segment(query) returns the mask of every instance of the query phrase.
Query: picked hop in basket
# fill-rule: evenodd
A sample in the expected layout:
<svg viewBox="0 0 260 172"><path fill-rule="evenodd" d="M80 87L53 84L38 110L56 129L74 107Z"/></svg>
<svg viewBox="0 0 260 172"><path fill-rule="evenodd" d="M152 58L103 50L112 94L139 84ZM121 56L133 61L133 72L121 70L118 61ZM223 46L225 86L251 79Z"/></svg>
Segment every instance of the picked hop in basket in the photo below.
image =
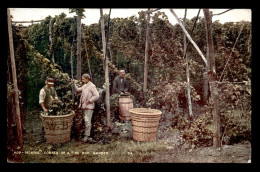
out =
<svg viewBox="0 0 260 172"><path fill-rule="evenodd" d="M133 139L139 141L151 142L156 140L159 123L161 116L162 112L158 110L154 109L146 108L134 108L129 110L130 114L131 113L132 126L133 130Z"/></svg>
<svg viewBox="0 0 260 172"><path fill-rule="evenodd" d="M54 116L44 115L44 113L41 114L41 116L44 128L46 140L47 143L54 143L52 144L64 143L70 141L71 131L71 129L73 121L73 117L75 116L75 112L73 111L72 110L69 114L65 115Z"/></svg>

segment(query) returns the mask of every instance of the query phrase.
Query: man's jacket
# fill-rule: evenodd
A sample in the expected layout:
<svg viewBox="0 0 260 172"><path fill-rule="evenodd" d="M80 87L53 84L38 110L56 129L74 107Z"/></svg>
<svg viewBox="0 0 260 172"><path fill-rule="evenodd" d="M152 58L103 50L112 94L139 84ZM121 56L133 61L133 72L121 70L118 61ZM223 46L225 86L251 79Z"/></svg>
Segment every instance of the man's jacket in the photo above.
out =
<svg viewBox="0 0 260 172"><path fill-rule="evenodd" d="M121 91L128 92L129 88L129 82L125 77L121 79L120 76L118 76L114 79L113 84L113 92L116 93L120 93Z"/></svg>
<svg viewBox="0 0 260 172"><path fill-rule="evenodd" d="M98 92L96 87L90 80L88 83L83 85L83 86L79 88L74 83L75 88L75 91L80 92L81 92L81 96L79 106L79 108L86 110L93 110L95 106L95 103L93 103L99 99L99 92Z"/></svg>

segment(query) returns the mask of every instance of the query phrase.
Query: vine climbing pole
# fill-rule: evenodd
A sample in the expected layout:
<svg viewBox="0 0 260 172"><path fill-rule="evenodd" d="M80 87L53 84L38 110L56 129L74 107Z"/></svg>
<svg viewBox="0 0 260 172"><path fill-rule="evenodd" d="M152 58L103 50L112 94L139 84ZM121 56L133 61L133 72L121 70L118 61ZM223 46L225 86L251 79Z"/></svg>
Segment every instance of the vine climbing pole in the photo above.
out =
<svg viewBox="0 0 260 172"><path fill-rule="evenodd" d="M50 51L51 57L53 63L55 63L54 53L53 46L53 42L52 27L52 18L49 23L49 34L50 48L49 47Z"/></svg>
<svg viewBox="0 0 260 172"><path fill-rule="evenodd" d="M110 110L109 93L109 77L108 62L108 58L106 56L106 41L104 24L103 9L100 9L101 23L102 40L103 49L103 53L105 61L105 76L106 92L106 106L107 122L107 126L109 129L111 125L110 116Z"/></svg>
<svg viewBox="0 0 260 172"><path fill-rule="evenodd" d="M208 44L208 60L209 60L208 64L209 72L208 70L209 77L209 81L211 96L211 101L213 105L213 147L216 148L221 146L220 137L220 119L218 97L218 88L216 75L215 62L214 52L213 39L211 23L212 23L211 18L212 15L210 14L209 9L203 9L205 18L206 36Z"/></svg>
<svg viewBox="0 0 260 172"><path fill-rule="evenodd" d="M178 22L178 23L182 29L186 36L192 44L197 51L201 57L204 63L207 65L207 61L205 57L197 45L192 39L190 35L185 28L182 23L179 19L175 12L173 11L175 10L170 9L171 13L173 14L175 18Z"/></svg>
<svg viewBox="0 0 260 172"><path fill-rule="evenodd" d="M184 33L184 57L186 61L186 68L187 84L187 92L188 102L189 114L190 118L193 118L192 107L191 99L190 90L190 82L189 67L188 58L186 53L187 49L186 35ZM187 9L185 9L185 13L183 21L183 25L185 28L185 23L187 11Z"/></svg>
<svg viewBox="0 0 260 172"><path fill-rule="evenodd" d="M211 101L213 105L213 123L214 127L213 132L213 147L217 148L221 146L220 141L220 119L218 103L218 94L216 78L215 59L214 54L213 39L211 27L211 19L209 11L209 9L204 9L205 21L206 32L206 36L208 44L208 60L206 59L201 51L194 41L193 41L191 37L176 14L171 8L170 10L171 12L174 16L178 22L183 31L196 50L197 50L206 66L207 67L209 68L208 75L211 94Z"/></svg>
<svg viewBox="0 0 260 172"><path fill-rule="evenodd" d="M91 77L91 81L93 82L94 81L92 75L91 69L90 58L88 54L88 50L86 38L86 35L83 30L82 34L83 40L83 45L86 45L84 47L86 54L87 61L88 65L89 73Z"/></svg>
<svg viewBox="0 0 260 172"><path fill-rule="evenodd" d="M148 8L147 15L147 21L146 36L145 51L145 55L144 70L144 81L143 88L143 92L146 92L147 90L147 83L148 67L148 63L149 53L148 55L149 47L149 31L150 15L150 8Z"/></svg>
<svg viewBox="0 0 260 172"><path fill-rule="evenodd" d="M10 50L11 64L12 74L14 90L15 105L16 117L16 122L18 138L18 142L21 149L23 148L23 140L21 124L20 111L18 95L18 87L17 82L16 69L14 53L13 39L12 28L11 20L10 15L10 10L8 9L7 8L8 26L9 44Z"/></svg>
<svg viewBox="0 0 260 172"><path fill-rule="evenodd" d="M76 75L77 80L81 80L81 17L78 13L77 18L77 70L76 68L77 72Z"/></svg>
<svg viewBox="0 0 260 172"><path fill-rule="evenodd" d="M73 79L73 42L70 47L70 56L71 70L71 79ZM75 95L75 89L73 85L72 90L72 97L73 103L74 105Z"/></svg>

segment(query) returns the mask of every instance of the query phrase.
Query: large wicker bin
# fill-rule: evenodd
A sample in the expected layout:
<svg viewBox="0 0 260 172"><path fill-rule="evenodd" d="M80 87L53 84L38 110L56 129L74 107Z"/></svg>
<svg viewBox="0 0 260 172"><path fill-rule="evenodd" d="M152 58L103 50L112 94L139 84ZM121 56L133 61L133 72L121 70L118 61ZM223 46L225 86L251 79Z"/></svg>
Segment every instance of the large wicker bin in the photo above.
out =
<svg viewBox="0 0 260 172"><path fill-rule="evenodd" d="M142 141L149 142L156 141L158 127L162 112L158 110L154 109L146 108L134 108L129 110L130 114L131 113L132 126L133 130L133 139L138 141Z"/></svg>
<svg viewBox="0 0 260 172"><path fill-rule="evenodd" d="M119 114L120 120L124 121L131 120L130 114L129 110L133 108L133 101L131 97L129 96L120 96L119 98L118 96L119 108Z"/></svg>
<svg viewBox="0 0 260 172"><path fill-rule="evenodd" d="M52 116L44 115L42 112L41 116L44 128L46 140L47 143L54 143L52 144L64 143L70 141L71 133L71 129L73 121L73 117L75 116L75 112L73 111L70 112L72 113L65 115L56 116Z"/></svg>

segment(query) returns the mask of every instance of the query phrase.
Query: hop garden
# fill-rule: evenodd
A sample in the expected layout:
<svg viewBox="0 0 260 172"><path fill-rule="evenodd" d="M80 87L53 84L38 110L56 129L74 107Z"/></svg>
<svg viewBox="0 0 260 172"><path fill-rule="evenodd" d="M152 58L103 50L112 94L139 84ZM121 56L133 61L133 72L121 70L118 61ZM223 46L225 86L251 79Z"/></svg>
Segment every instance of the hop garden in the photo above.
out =
<svg viewBox="0 0 260 172"><path fill-rule="evenodd" d="M166 162L155 155L160 153L165 157L175 153L175 161L173 156L172 162L181 162L181 150L191 154L191 150L205 149L212 146L213 128L213 118L212 114L213 102L209 99L211 92L209 87L205 93L205 65L195 48L191 45L187 47L187 53L190 77L190 91L193 113L193 119L189 118L187 90L186 67L187 63L184 58L183 34L181 27L170 23L166 14L159 11L155 12L151 15L149 49L148 54L149 58L148 65L148 85L147 92L143 93L142 88L143 84L144 62L146 34L146 24L147 20L145 11L140 11L137 16L133 16L126 18L113 18L109 19L109 15L104 15L104 24L110 22L109 30L106 24L105 31L109 36L108 56L109 60L109 77L110 83L115 78L117 69L125 69L131 84L131 93L134 97L134 106L154 108L163 112L159 125L158 137L156 143L141 143L133 141L131 134L123 134L119 131L112 133L107 130L106 123L105 102L104 95L102 91L105 80L104 59L102 59L102 47L101 22L89 25L82 24L81 50L81 73L90 73L93 82L103 96L98 100L93 119L93 126L92 133L99 142L93 145L84 145L77 141L80 136L80 130L81 120L79 116L75 116L71 142L58 145L47 144L41 136L39 113L41 109L38 103L39 92L43 85L47 76L53 77L55 81L55 87L57 94L63 105L54 105L55 111L63 110L65 114L71 109L75 109L80 96L76 94L73 100L70 78L76 78L77 52L77 17L68 17L63 13L54 17L48 16L41 22L24 27L18 24L12 25L15 58L22 126L24 141L24 151L53 151L60 152L70 150L74 152L91 152L87 157L76 154L72 154L61 157L54 155L39 154L41 155L23 154L23 162L73 162L77 163L94 162ZM212 30L217 81L222 81L217 85L221 126L221 146L228 146L244 145L246 150L250 149L251 137L251 110L252 44L252 22L229 22L222 24L216 20L212 25ZM14 103L14 95L10 55L8 51L7 64L7 129L8 157L12 160L18 158L12 153L18 148ZM188 32L193 32L192 38L204 54L207 54L207 47L205 25L205 19L201 17L186 20L185 26ZM115 103L111 94L111 114L113 126L117 127L113 120L116 116ZM92 153L105 151L110 153L100 155ZM50 25L52 29L51 33L52 41L50 41ZM224 162L232 161L225 158ZM247 161L247 156L241 162ZM192 26L196 20L196 27ZM235 158L231 160L236 162ZM223 153L223 157L227 155Z"/></svg>

